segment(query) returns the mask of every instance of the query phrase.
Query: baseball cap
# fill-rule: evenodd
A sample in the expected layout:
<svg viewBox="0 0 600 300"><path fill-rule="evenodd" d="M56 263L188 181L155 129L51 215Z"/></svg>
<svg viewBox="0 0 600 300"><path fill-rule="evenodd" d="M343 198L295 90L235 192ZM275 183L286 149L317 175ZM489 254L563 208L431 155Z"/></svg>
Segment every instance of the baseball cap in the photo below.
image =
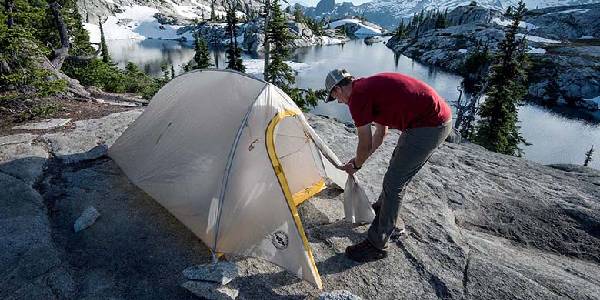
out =
<svg viewBox="0 0 600 300"><path fill-rule="evenodd" d="M335 99L331 96L331 92L334 87L342 80L347 77L351 77L352 75L350 73L343 69L334 69L329 72L326 77L325 82L325 87L328 93L328 97L325 102L329 102L334 100Z"/></svg>

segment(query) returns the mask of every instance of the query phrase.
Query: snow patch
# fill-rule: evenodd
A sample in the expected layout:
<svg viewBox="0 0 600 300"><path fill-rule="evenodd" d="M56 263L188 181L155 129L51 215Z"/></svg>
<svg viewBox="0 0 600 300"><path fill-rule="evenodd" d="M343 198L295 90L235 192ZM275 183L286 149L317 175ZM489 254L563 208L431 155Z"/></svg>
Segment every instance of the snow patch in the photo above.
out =
<svg viewBox="0 0 600 300"><path fill-rule="evenodd" d="M582 39L586 40L590 39L594 39L594 37L589 35L585 35L583 36L582 36L578 39Z"/></svg>
<svg viewBox="0 0 600 300"><path fill-rule="evenodd" d="M318 36L320 46L321 45L332 45L341 44L345 43L345 40L339 38L335 38L327 36Z"/></svg>
<svg viewBox="0 0 600 300"><path fill-rule="evenodd" d="M359 20L357 19L341 19L343 20L338 20L330 23L328 24L328 28L333 29L344 25L349 23L353 24L357 24L360 27L354 34L358 36L377 35L381 35L382 31L381 28L379 28L372 26L367 25L363 23Z"/></svg>
<svg viewBox="0 0 600 300"><path fill-rule="evenodd" d="M492 23L494 23L504 27L508 26L512 24L512 21L507 19L503 19L496 17L492 19ZM540 28L539 27L533 24L522 21L519 23L519 27L528 30L534 30L538 28Z"/></svg>
<svg viewBox="0 0 600 300"><path fill-rule="evenodd" d="M458 49L458 52L462 54L466 54L468 51L469 50L462 48L464 49Z"/></svg>
<svg viewBox="0 0 600 300"><path fill-rule="evenodd" d="M589 9L570 9L568 10L561 11L557 12L554 13L558 14L563 14L576 13L580 14L589 12L591 10Z"/></svg>
<svg viewBox="0 0 600 300"><path fill-rule="evenodd" d="M530 48L527 52L527 53L532 54L546 54L546 50L542 48L532 48L534 47Z"/></svg>
<svg viewBox="0 0 600 300"><path fill-rule="evenodd" d="M126 40L128 39L141 40L148 38L157 39L184 39L188 41L193 41L193 35L191 30L181 32L181 28L185 26L160 24L153 16L160 11L158 9L145 6L139 6L122 6L123 12L115 14L115 16L109 16L103 24L106 40ZM96 43L100 43L100 31L98 25L88 23L84 23L84 27L89 33L91 42Z"/></svg>
<svg viewBox="0 0 600 300"><path fill-rule="evenodd" d="M244 59L243 63L246 69L246 73L254 75L262 75L264 72L264 59ZM289 65L294 71L299 72L311 68L310 64L305 63L301 63L289 61L284 62Z"/></svg>
<svg viewBox="0 0 600 300"><path fill-rule="evenodd" d="M89 39L90 43L100 43L101 39L101 36L99 26L91 23L83 23L83 25L84 29L88 31Z"/></svg>
<svg viewBox="0 0 600 300"><path fill-rule="evenodd" d="M540 43L551 44L559 44L562 42L561 41L549 39L537 36L527 35L525 37L528 41ZM515 35L519 38L522 38L524 35L520 33L519 33Z"/></svg>

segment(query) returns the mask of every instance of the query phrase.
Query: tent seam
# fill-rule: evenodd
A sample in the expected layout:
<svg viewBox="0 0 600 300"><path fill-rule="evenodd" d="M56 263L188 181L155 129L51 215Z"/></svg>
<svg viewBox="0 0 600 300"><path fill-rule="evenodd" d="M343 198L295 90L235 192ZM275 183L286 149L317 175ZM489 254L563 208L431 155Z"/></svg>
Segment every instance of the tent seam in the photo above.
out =
<svg viewBox="0 0 600 300"><path fill-rule="evenodd" d="M214 242L212 249L213 255L213 260L217 261L216 259L215 253L217 249L217 245L220 228L220 222L223 209L222 210L223 203L228 185L229 181L229 177L231 173L231 169L236 152L237 147L239 143L241 135L255 104L259 97L263 92L268 85L269 84L265 82L265 83L258 93L254 98L254 101L250 105L237 131L236 136L232 145L230 149L230 152L226 166L225 173L223 174L221 191L219 193L219 200L218 213L216 223ZM234 73L240 73L238 72L234 72L229 70Z"/></svg>

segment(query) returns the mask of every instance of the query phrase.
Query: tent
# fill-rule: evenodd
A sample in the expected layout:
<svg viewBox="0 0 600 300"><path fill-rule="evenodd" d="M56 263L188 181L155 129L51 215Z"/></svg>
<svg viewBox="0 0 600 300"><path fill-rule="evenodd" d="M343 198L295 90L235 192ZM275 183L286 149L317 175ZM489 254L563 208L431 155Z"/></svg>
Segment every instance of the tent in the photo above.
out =
<svg viewBox="0 0 600 300"><path fill-rule="evenodd" d="M301 111L285 93L273 85L241 73L223 70L197 70L180 75L164 86L154 97L147 108L109 149L109 154L133 183L146 192L178 219L216 253L226 253L263 258L284 268L299 277L321 288L322 283L296 207L323 189L328 181L343 187L346 174L333 166L340 163L308 124ZM372 212L364 196L362 208L371 217Z"/></svg>

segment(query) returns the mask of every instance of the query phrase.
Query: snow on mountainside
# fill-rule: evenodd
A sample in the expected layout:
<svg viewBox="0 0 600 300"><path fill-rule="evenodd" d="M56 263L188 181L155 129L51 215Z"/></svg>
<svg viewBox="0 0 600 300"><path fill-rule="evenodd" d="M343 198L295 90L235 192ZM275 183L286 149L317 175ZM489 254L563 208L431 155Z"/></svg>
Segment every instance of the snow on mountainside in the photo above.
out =
<svg viewBox="0 0 600 300"><path fill-rule="evenodd" d="M357 19L347 18L348 19L343 19L332 22L327 25L330 29L338 28L339 27L352 28L352 30L347 29L346 32L350 33L355 36L360 37L373 36L382 34L382 28L374 24L367 24L367 23ZM351 25L348 27L346 26Z"/></svg>
<svg viewBox="0 0 600 300"><path fill-rule="evenodd" d="M111 40L134 39L175 39L189 41L193 40L192 31L195 22L209 19L211 14L211 0L96 0L92 1L78 0L79 11L84 21L84 26L90 34L90 41L97 43L100 39L100 30L98 25L100 18L103 22L104 30L107 39ZM246 12L258 10L263 1L249 0L244 2L243 10L235 13L242 18ZM215 15L221 18L225 16L225 9L216 1L215 6Z"/></svg>
<svg viewBox="0 0 600 300"><path fill-rule="evenodd" d="M378 24L388 29L394 29L402 18L409 18L414 14L424 10L440 10L451 9L461 6L468 5L473 1L467 0L376 0L357 6L347 2L341 3L335 3L334 0L321 0L316 7L310 7L304 8L305 13L312 17L322 18L326 17L333 18L339 18L352 15L363 16L370 21ZM583 4L596 3L600 2L600 0L526 0L527 7L531 9L555 6L578 5ZM502 10L506 9L508 6L517 4L519 0L480 0L476 3L480 6Z"/></svg>
<svg viewBox="0 0 600 300"><path fill-rule="evenodd" d="M95 0L91 1L87 0L77 0L78 9L85 23L98 24L99 18L106 19L107 17L120 15L132 15L135 17L130 20L125 19L118 24L126 23L134 19L140 15L144 15L143 19L150 9L154 10L155 18L160 19L160 24L183 25L188 25L193 23L198 20L205 20L211 17L211 0ZM243 16L245 12L258 10L264 1L261 0L247 0L242 2L243 4L242 11L238 12L238 17ZM219 0L215 4L215 14L220 17L225 17L225 11ZM138 12L140 8L144 11Z"/></svg>

